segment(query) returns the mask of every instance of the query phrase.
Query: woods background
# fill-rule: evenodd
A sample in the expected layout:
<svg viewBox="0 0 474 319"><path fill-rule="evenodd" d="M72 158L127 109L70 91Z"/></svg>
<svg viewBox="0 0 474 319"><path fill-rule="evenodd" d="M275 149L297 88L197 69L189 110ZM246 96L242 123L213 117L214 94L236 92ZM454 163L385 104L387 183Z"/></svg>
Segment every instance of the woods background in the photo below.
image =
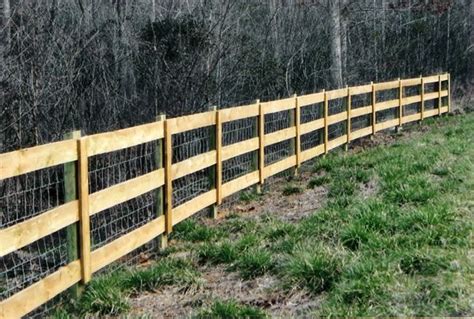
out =
<svg viewBox="0 0 474 319"><path fill-rule="evenodd" d="M213 105L224 107L246 103L257 98L264 100L355 84L450 71L453 81L453 95L468 96L473 86L474 62L474 0L338 0L334 1L322 0L150 0L142 1L120 0L99 1L89 0L2 0L1 7L2 12L0 56L0 153L62 139L65 132L80 128L87 134L130 126L152 121L159 113L166 113L169 117L204 110Z"/></svg>

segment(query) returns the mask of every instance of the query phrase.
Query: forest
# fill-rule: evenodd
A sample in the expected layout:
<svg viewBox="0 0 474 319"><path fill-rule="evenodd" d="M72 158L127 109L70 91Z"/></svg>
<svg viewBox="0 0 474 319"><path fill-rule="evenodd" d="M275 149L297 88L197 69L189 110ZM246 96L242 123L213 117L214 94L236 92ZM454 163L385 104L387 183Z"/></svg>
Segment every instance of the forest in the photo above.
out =
<svg viewBox="0 0 474 319"><path fill-rule="evenodd" d="M78 128L89 134L151 122L161 113L171 117L206 110L213 106L220 108L238 105L257 99L266 100L345 86L392 79L450 72L453 80L453 93L458 96L468 94L473 84L473 33L474 9L472 0L235 0L151 0L141 1L119 0L98 1L88 0L3 0L1 4L0 71L0 151L4 152L63 139L65 133Z"/></svg>

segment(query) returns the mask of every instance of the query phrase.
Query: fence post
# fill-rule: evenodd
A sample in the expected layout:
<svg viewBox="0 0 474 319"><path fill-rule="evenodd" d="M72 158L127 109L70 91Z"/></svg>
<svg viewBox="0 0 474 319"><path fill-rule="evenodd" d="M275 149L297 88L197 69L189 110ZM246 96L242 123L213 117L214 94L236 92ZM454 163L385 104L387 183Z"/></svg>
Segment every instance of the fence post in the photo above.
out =
<svg viewBox="0 0 474 319"><path fill-rule="evenodd" d="M396 130L397 133L401 131L402 130L403 120L403 86L402 81L399 77L398 79L399 83L399 124Z"/></svg>
<svg viewBox="0 0 474 319"><path fill-rule="evenodd" d="M87 142L87 138L83 137L78 139L79 157L78 156L79 176L78 182L79 192L80 222L80 240L81 262L82 282L87 283L91 280L91 261L90 257L91 251L90 222L89 199L89 182L88 163Z"/></svg>
<svg viewBox="0 0 474 319"><path fill-rule="evenodd" d="M451 86L450 73L447 74L448 78L448 89L447 87L448 93L448 108L447 113L449 114L451 111Z"/></svg>
<svg viewBox="0 0 474 319"><path fill-rule="evenodd" d="M171 174L172 160L172 138L171 129L168 124L168 120L165 120L164 124L165 136L165 157L164 155L165 163L165 234L168 236L172 231L173 226L172 221L172 205L173 207L172 198L172 178Z"/></svg>
<svg viewBox="0 0 474 319"><path fill-rule="evenodd" d="M76 162L70 162L63 165L64 173L64 193L66 203L78 199L77 187L78 183L77 176ZM67 254L69 263L79 259L79 245L78 232L79 224L75 223L66 228L67 244ZM74 284L69 290L70 299L78 299L80 295L80 288L78 284ZM78 140L81 136L81 131L79 130L64 134L64 139L73 139Z"/></svg>
<svg viewBox="0 0 474 319"><path fill-rule="evenodd" d="M329 117L328 110L328 99L327 94L325 90L323 90L324 94L324 154L325 156L328 152L328 115Z"/></svg>
<svg viewBox="0 0 474 319"><path fill-rule="evenodd" d="M261 193L264 180L265 155L265 147L264 142L265 128L264 126L265 122L263 106L258 99L259 114L258 122L259 142L259 181L260 179L258 187L257 185L257 190L260 194Z"/></svg>
<svg viewBox="0 0 474 319"><path fill-rule="evenodd" d="M259 149L253 152L252 159L252 167L253 171L255 171L259 170ZM259 136L259 117L258 115L255 119L255 126L253 130L252 131L252 137L254 137L258 138ZM255 186L255 192L257 193L261 193L261 186L258 182ZM260 100L258 99L254 101L257 106L260 104Z"/></svg>
<svg viewBox="0 0 474 319"><path fill-rule="evenodd" d="M296 159L296 163L294 171L294 174L296 177L297 173L298 163L297 156L298 158L297 151L297 143L296 141L297 137L297 133L295 139L290 140L290 151L291 155L295 155ZM295 106L294 113L291 109L289 112L289 117L290 127L295 127L295 130L297 130L296 125L296 111L297 105L295 104ZM295 99L295 103L296 103L296 94L294 94L293 97Z"/></svg>
<svg viewBox="0 0 474 319"><path fill-rule="evenodd" d="M222 132L220 120L220 116L216 106L212 106L211 109L215 114L216 123L215 126L215 131L211 132L210 139L211 148L215 149L216 153L216 164L213 169L210 170L210 183L212 188L213 186L216 190L216 203L212 205L210 210L209 217L216 219L218 215L218 206L221 200L220 197L220 186L222 178L221 175L222 171L221 167L222 163L220 163L221 158L220 153L220 146L222 138Z"/></svg>
<svg viewBox="0 0 474 319"><path fill-rule="evenodd" d="M425 103L424 100L424 79L422 75L420 75L421 83L421 120L420 122L424 120Z"/></svg>
<svg viewBox="0 0 474 319"><path fill-rule="evenodd" d="M297 174L299 167L300 169L301 163L301 155L300 157L301 151L301 139L300 132L301 110L300 108L298 99L297 94L294 94L295 102L295 116L296 136L296 168L295 173Z"/></svg>
<svg viewBox="0 0 474 319"><path fill-rule="evenodd" d="M438 74L438 116L441 116L442 100L441 92L442 90L442 85L441 76L442 75Z"/></svg>
<svg viewBox="0 0 474 319"><path fill-rule="evenodd" d="M158 218L164 214L164 190L165 186L164 185L156 190L156 217ZM156 148L154 152L154 157L156 169L163 168L164 159L163 152L163 139L159 139L156 144ZM158 246L159 250L164 249L168 246L168 237L165 232L158 237ZM162 114L156 117L156 121L166 121L166 114Z"/></svg>
<svg viewBox="0 0 474 319"><path fill-rule="evenodd" d="M375 86L373 82L371 82L372 90L372 112L372 137L375 135L376 131L376 95Z"/></svg>
<svg viewBox="0 0 474 319"><path fill-rule="evenodd" d="M348 151L350 142L351 134L351 106L352 102L351 101L351 95L350 88L346 85L348 97L347 98L347 121L346 130L347 138L347 142L345 146L345 151Z"/></svg>

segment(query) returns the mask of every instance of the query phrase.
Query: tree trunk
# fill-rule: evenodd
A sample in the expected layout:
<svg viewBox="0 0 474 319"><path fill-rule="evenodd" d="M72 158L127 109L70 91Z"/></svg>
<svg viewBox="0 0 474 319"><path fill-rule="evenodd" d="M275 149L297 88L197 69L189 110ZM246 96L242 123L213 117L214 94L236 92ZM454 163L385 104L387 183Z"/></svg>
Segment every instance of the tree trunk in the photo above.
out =
<svg viewBox="0 0 474 319"><path fill-rule="evenodd" d="M3 0L3 12L4 18L5 38L5 43L9 46L11 38L10 29L11 22L10 24L11 13L10 0Z"/></svg>
<svg viewBox="0 0 474 319"><path fill-rule="evenodd" d="M331 61L331 75L332 83L334 87L338 88L342 87L343 83L342 72L342 58L341 35L341 19L340 0L330 0L328 2L330 13L329 27L330 29L331 55L330 59Z"/></svg>

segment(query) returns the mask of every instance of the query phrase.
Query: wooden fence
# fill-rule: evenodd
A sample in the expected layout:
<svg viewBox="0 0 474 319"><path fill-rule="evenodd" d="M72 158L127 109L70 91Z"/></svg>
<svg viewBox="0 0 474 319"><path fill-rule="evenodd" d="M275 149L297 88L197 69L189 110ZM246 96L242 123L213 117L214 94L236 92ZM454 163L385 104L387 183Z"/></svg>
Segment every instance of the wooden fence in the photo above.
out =
<svg viewBox="0 0 474 319"><path fill-rule="evenodd" d="M263 184L266 178L291 168L299 167L302 163L359 138L374 134L379 131L445 113L450 111L449 73L345 88L267 102L257 102L253 104L158 121L153 123L111 132L81 137L77 135L68 140L0 154L0 180L59 165L64 165L66 189L70 189L68 201L48 211L0 230L0 254L1 258L63 228L78 226L78 245L74 245L76 259L4 300L0 304L0 318L14 318L24 316L62 292L79 282L88 283L93 273L159 236L170 234L174 226L204 208L219 205L224 198L255 184ZM162 165L148 173L95 192L90 193L88 164L90 157L154 141L159 143L157 158ZM91 249L90 221L93 215L155 189L162 189L155 219L96 249ZM204 127L212 127L215 134L215 144L212 150L175 163L172 158L172 138L176 134ZM176 207L172 205L173 180L210 167L215 167L215 180L212 189ZM224 123L250 118L255 120L258 128L252 138L229 145L222 145L222 128ZM222 177L223 162L249 152L254 152L258 154L254 171L224 183ZM269 165L264 164L265 147L290 139L295 148L286 158ZM288 110L292 116L292 126L265 134L265 115ZM324 131L323 143L305 150L301 149L301 136L318 130ZM301 124L301 113L304 108L318 103L322 103L324 116ZM333 139L328 136L330 126L341 122L346 124L345 134ZM333 114L329 107L329 101L343 99L348 107L340 113ZM352 98L363 93L371 96L370 103L356 108L352 107ZM371 117L371 125L356 130L352 128L353 119L362 116ZM377 93L386 90L394 90L398 92L397 98L384 101L377 101ZM377 113L389 109L396 110L397 117L381 122L377 120ZM418 112L406 115L405 106L417 103ZM417 95L407 96L406 88L417 87ZM424 104L428 102L434 104L434 108L426 109ZM434 89L426 90L431 85Z"/></svg>

